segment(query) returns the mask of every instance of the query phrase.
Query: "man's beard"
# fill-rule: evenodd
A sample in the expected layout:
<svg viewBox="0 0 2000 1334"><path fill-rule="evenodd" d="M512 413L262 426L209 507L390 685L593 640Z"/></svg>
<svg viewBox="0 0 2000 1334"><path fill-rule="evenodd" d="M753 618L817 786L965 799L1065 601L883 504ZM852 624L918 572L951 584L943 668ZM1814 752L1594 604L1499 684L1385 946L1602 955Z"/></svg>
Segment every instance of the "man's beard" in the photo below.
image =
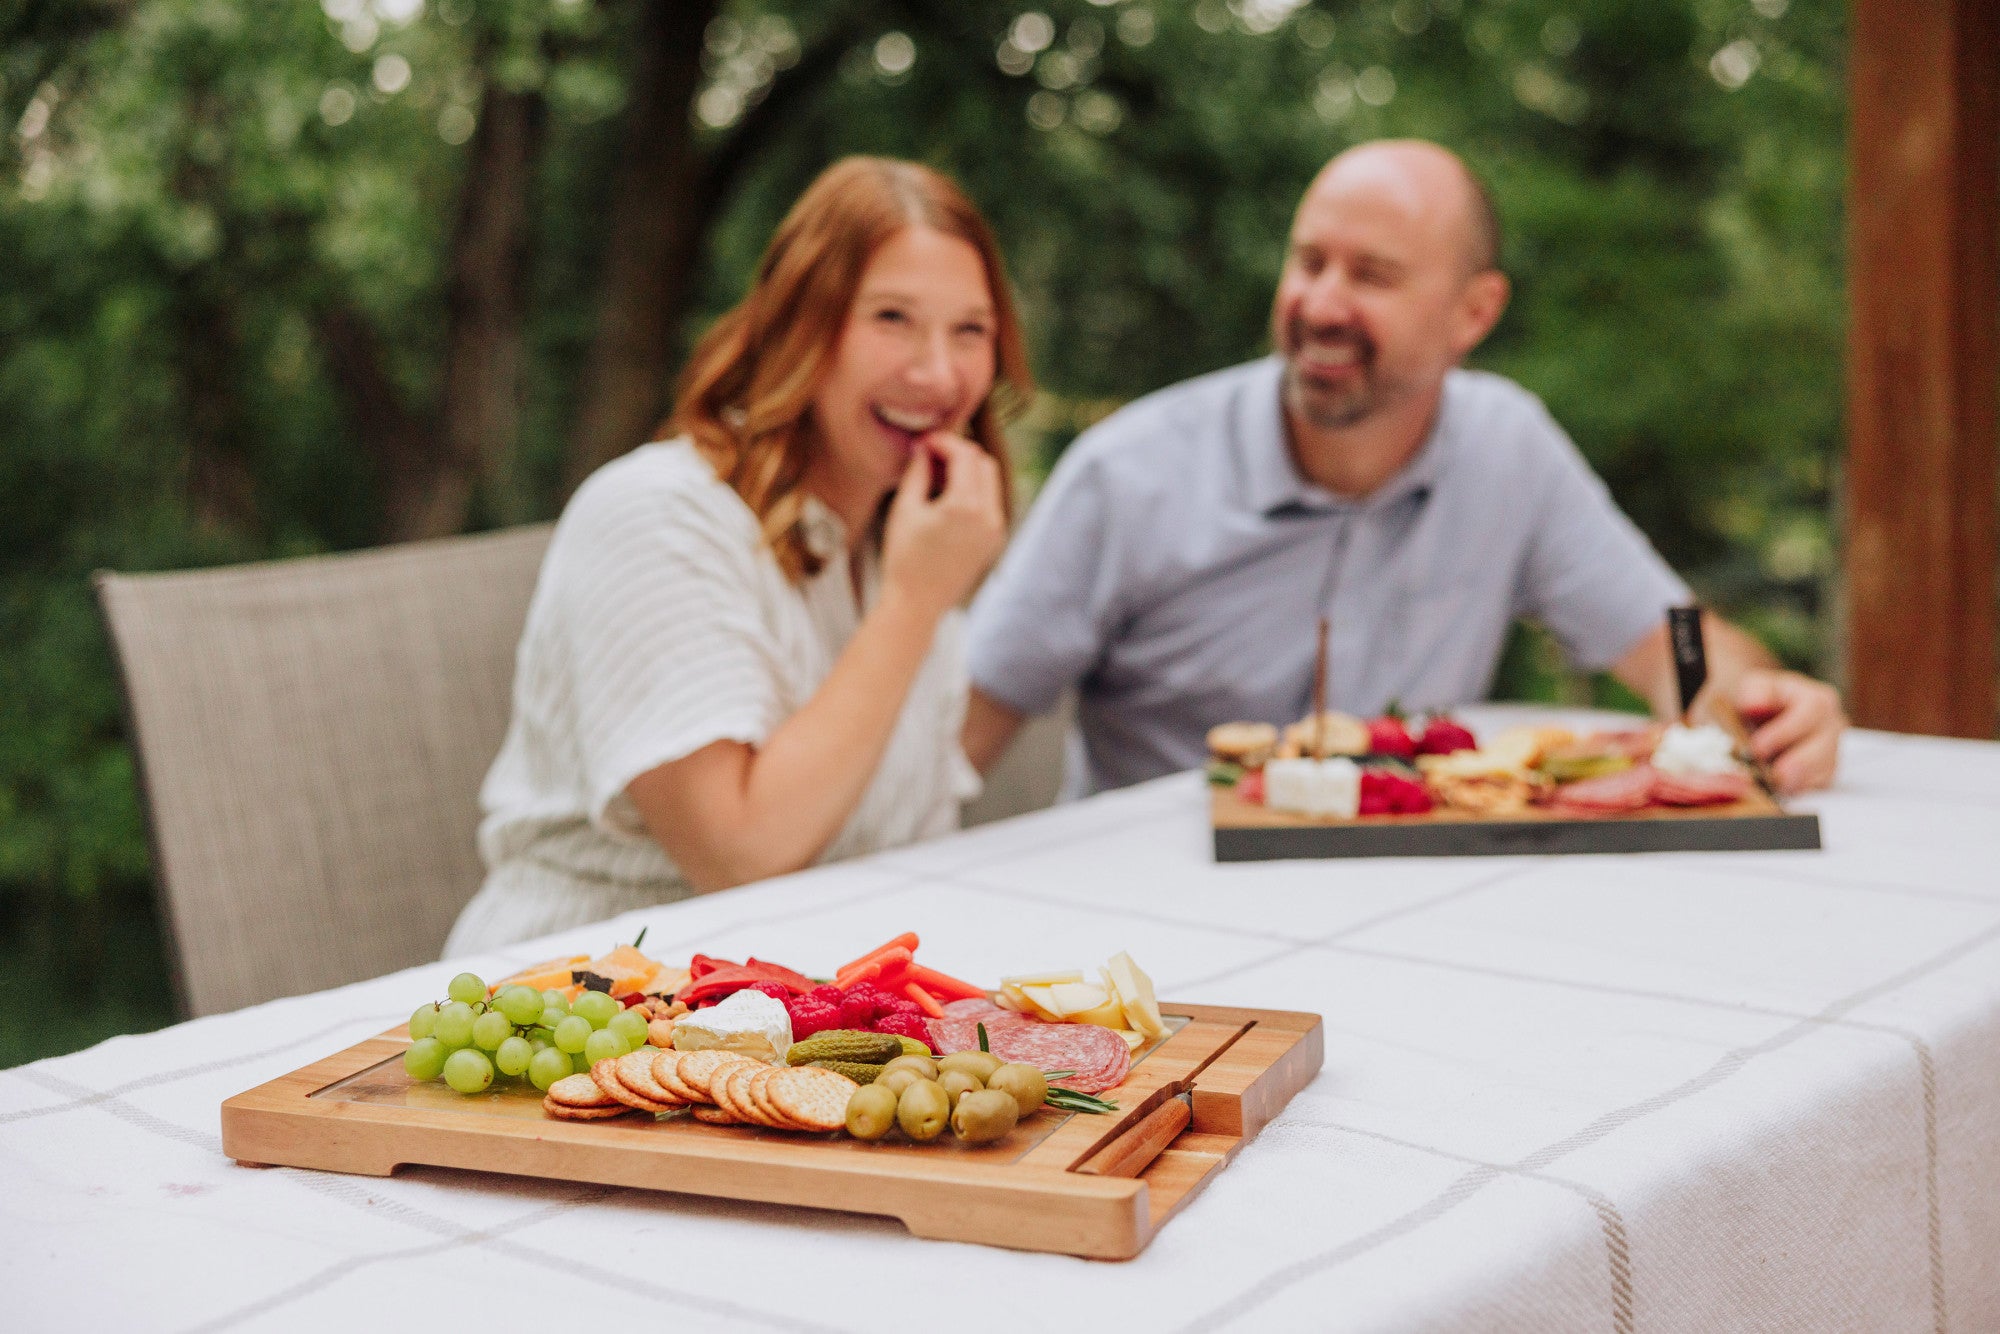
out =
<svg viewBox="0 0 2000 1334"><path fill-rule="evenodd" d="M1355 348L1360 375L1350 384L1337 388L1315 382L1299 371L1295 355L1308 341L1303 327L1295 321L1289 326L1282 378L1285 404L1317 429L1336 430L1351 427L1373 415L1394 399L1393 387L1377 377L1377 347L1366 334L1358 330L1335 330L1332 338L1322 335L1316 342L1339 341Z"/></svg>

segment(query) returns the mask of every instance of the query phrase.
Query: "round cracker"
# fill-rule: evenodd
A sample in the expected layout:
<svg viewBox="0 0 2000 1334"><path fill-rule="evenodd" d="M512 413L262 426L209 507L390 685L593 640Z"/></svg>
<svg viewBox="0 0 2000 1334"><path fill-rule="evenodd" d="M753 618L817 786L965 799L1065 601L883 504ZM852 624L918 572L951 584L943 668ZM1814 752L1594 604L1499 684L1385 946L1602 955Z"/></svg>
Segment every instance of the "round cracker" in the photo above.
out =
<svg viewBox="0 0 2000 1334"><path fill-rule="evenodd" d="M710 1125L732 1125L743 1124L740 1120L728 1112L716 1106L695 1106L692 1111L694 1119Z"/></svg>
<svg viewBox="0 0 2000 1334"><path fill-rule="evenodd" d="M706 1101L716 1102L711 1085L712 1076L725 1065L750 1059L740 1054L716 1048L710 1048L682 1054L678 1068L680 1080Z"/></svg>
<svg viewBox="0 0 2000 1334"><path fill-rule="evenodd" d="M697 1104L707 1101L679 1077L679 1064L683 1053L671 1050L661 1050L654 1055L652 1072L655 1079L662 1087L684 1102Z"/></svg>
<svg viewBox="0 0 2000 1334"><path fill-rule="evenodd" d="M771 1102L768 1087L769 1080L778 1073L779 1067L768 1067L753 1073L747 1082L746 1087L750 1101L769 1118L774 1128L796 1130L805 1128L791 1121Z"/></svg>
<svg viewBox="0 0 2000 1334"><path fill-rule="evenodd" d="M716 1095L717 1105L737 1117L740 1121L751 1124L763 1124L762 1120L747 1100L747 1091L744 1086L748 1078L760 1067L746 1063L721 1067L711 1078L711 1089Z"/></svg>
<svg viewBox="0 0 2000 1334"><path fill-rule="evenodd" d="M779 1122L757 1104L751 1094L750 1083L758 1074L773 1067L762 1066L758 1067L734 1067L725 1072L721 1081L731 1107L753 1123L771 1128L782 1128Z"/></svg>
<svg viewBox="0 0 2000 1334"><path fill-rule="evenodd" d="M846 1109L852 1093L860 1086L854 1081L833 1071L818 1067L802 1066L780 1070L764 1086L774 1107L781 1115L801 1128L816 1131L833 1131L845 1126Z"/></svg>
<svg viewBox="0 0 2000 1334"><path fill-rule="evenodd" d="M620 1078L618 1064L622 1057L604 1059L592 1064L591 1077L608 1096L633 1109L654 1113L675 1110L677 1104L662 1103L643 1096L627 1087Z"/></svg>
<svg viewBox="0 0 2000 1334"><path fill-rule="evenodd" d="M643 1047L617 1059L616 1076L625 1088L657 1104L672 1108L684 1105L685 1101L659 1084L652 1074L654 1049Z"/></svg>
<svg viewBox="0 0 2000 1334"><path fill-rule="evenodd" d="M583 1121L608 1119L624 1115L633 1109L615 1102L605 1106L585 1107L569 1106L545 1096L543 1106L545 1113L559 1119Z"/></svg>
<svg viewBox="0 0 2000 1334"><path fill-rule="evenodd" d="M547 1099L567 1107L588 1109L623 1105L622 1101L604 1091L591 1074L574 1074L555 1081L546 1092Z"/></svg>

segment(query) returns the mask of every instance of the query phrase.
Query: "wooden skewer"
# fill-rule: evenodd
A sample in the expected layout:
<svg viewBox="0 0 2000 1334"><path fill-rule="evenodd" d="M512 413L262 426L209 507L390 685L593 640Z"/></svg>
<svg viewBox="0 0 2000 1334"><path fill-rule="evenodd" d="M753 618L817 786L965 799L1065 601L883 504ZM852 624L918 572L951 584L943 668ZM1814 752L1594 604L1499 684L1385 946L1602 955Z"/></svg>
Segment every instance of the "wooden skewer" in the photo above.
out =
<svg viewBox="0 0 2000 1334"><path fill-rule="evenodd" d="M1312 691L1312 758L1325 759L1323 739L1328 663L1329 620L1322 615L1317 621L1317 642Z"/></svg>

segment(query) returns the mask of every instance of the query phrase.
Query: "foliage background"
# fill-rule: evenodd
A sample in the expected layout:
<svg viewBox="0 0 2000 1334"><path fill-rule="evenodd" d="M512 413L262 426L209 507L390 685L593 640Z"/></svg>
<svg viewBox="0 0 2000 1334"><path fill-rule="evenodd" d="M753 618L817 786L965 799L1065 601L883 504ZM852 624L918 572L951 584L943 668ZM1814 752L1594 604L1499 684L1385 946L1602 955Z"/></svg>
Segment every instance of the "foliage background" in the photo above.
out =
<svg viewBox="0 0 2000 1334"><path fill-rule="evenodd" d="M1844 7L1830 0L815 0L7 0L0 4L0 798L0 1010L0 1066L170 1021L141 816L88 573L254 560L553 515L572 481L658 407L688 336L733 299L778 215L821 165L851 150L919 157L955 174L989 213L1011 259L1044 389L1019 437L1031 475L1110 407L1169 382L1258 354L1292 204L1313 170L1347 143L1416 134L1456 147L1493 182L1517 300L1476 361L1541 393L1647 533L1710 601L1752 625L1797 666L1832 671L1830 493L1839 432ZM1510 649L1503 693L1575 700L1606 696L1607 683L1572 679L1531 629ZM633 352L632 306L657 318L652 344Z"/></svg>

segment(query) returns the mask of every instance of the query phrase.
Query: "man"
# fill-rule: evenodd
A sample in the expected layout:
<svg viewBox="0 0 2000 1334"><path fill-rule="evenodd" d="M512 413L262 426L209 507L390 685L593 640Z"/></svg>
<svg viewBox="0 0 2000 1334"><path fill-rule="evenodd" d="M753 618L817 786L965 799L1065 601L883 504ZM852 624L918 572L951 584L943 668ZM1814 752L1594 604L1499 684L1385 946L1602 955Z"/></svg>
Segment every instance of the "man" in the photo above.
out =
<svg viewBox="0 0 2000 1334"><path fill-rule="evenodd" d="M1497 266L1498 224L1485 189L1458 158L1434 144L1404 141L1366 144L1336 157L1310 185L1297 212L1271 318L1276 356L1176 385L1130 405L1083 435L1067 452L972 612L969 753L982 768L1003 749L1023 716L1044 711L1074 685L1088 770L1071 787L1092 792L1199 765L1208 727L1235 719L1285 722L1307 713L1318 616L1331 618L1329 705L1368 716L1395 700L1415 712L1484 698L1513 620L1525 616L1550 629L1579 669L1609 671L1667 715L1678 703L1664 610L1692 599L1534 396L1502 377L1458 369L1503 313L1510 285ZM1745 633L1712 616L1705 623L1710 676L1754 726L1752 745L1786 791L1830 783L1846 718L1831 687L1786 670Z"/></svg>

